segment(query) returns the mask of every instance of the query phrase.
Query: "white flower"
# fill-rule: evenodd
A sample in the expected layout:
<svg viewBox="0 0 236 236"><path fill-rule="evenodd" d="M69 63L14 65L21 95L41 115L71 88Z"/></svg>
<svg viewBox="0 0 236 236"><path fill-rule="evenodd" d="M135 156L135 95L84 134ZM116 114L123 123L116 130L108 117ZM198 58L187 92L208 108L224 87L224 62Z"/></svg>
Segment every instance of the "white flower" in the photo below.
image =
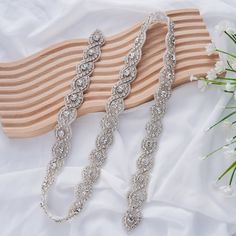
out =
<svg viewBox="0 0 236 236"><path fill-rule="evenodd" d="M227 82L225 86L225 90L228 91L232 91L233 88L234 90L234 86L229 82Z"/></svg>
<svg viewBox="0 0 236 236"><path fill-rule="evenodd" d="M228 195L232 195L233 191L231 186L229 185L225 185L227 186L223 186L219 187L219 190L223 192L224 194Z"/></svg>
<svg viewBox="0 0 236 236"><path fill-rule="evenodd" d="M207 72L207 74L206 78L209 80L213 80L217 77L215 69L211 69L211 70Z"/></svg>
<svg viewBox="0 0 236 236"><path fill-rule="evenodd" d="M234 71L235 69L236 71L236 60L234 60L234 62L230 64Z"/></svg>
<svg viewBox="0 0 236 236"><path fill-rule="evenodd" d="M232 35L235 34L236 31L234 27L230 26L228 26L225 30L228 34Z"/></svg>
<svg viewBox="0 0 236 236"><path fill-rule="evenodd" d="M209 56L215 53L216 51L216 47L214 43L211 43L205 46L208 57Z"/></svg>
<svg viewBox="0 0 236 236"><path fill-rule="evenodd" d="M235 158L235 151L233 149L229 148L228 150L224 151L224 157L227 159L231 158Z"/></svg>
<svg viewBox="0 0 236 236"><path fill-rule="evenodd" d="M218 75L219 74L225 71L225 65L224 61L220 60L221 61L217 61L215 65L215 71Z"/></svg>
<svg viewBox="0 0 236 236"><path fill-rule="evenodd" d="M204 80L198 80L198 84L197 85L201 92L204 92L207 87L207 82Z"/></svg>
<svg viewBox="0 0 236 236"><path fill-rule="evenodd" d="M223 148L222 148L224 152L229 150L231 148L228 146L223 146Z"/></svg>
<svg viewBox="0 0 236 236"><path fill-rule="evenodd" d="M228 120L224 120L221 124L222 127L226 129L230 128L232 126L232 122Z"/></svg>
<svg viewBox="0 0 236 236"><path fill-rule="evenodd" d="M216 180L212 182L212 187L218 190L219 190L220 185L219 180Z"/></svg>
<svg viewBox="0 0 236 236"><path fill-rule="evenodd" d="M193 81L197 81L198 79L196 76L192 75L191 74L190 79L191 83Z"/></svg>
<svg viewBox="0 0 236 236"><path fill-rule="evenodd" d="M199 156L198 159L202 161L206 159L208 157L206 156Z"/></svg>
<svg viewBox="0 0 236 236"><path fill-rule="evenodd" d="M220 35L222 35L224 32L225 28L226 27L221 24L219 24L215 26L215 31Z"/></svg>
<svg viewBox="0 0 236 236"><path fill-rule="evenodd" d="M233 138L226 138L226 142L227 144L231 144L231 143L233 140Z"/></svg>
<svg viewBox="0 0 236 236"><path fill-rule="evenodd" d="M225 20L223 21L222 21L217 25L215 27L215 31L220 35L221 35L225 32L223 31L227 31L229 29L233 29L234 27L233 23Z"/></svg>

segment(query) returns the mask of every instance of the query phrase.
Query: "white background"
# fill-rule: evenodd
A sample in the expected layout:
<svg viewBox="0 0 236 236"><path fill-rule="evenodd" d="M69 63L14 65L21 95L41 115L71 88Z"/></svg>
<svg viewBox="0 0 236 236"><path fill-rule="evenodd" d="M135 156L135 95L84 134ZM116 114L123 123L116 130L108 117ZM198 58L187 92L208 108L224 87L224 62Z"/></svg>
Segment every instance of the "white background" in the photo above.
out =
<svg viewBox="0 0 236 236"><path fill-rule="evenodd" d="M222 112L222 107L230 99L219 90L209 89L203 94L197 89L196 82L176 88L168 104L167 114L164 119L164 128L160 142L160 148L155 157L156 161L148 191L148 200L143 212L144 219L141 225L130 235L165 236L228 236L236 233L236 194L226 197L214 187L213 182L220 173L232 160L227 160L219 154L206 161L202 161L198 158L224 142L225 134L220 129L206 133L204 130L219 118ZM0 128L0 236L7 236L78 236L93 236L128 235L124 230L121 223L121 218L126 208L126 196L129 186L128 181L135 168L135 162L138 156L141 139L144 134L144 127L149 115L149 108L152 102L126 111L121 115L119 131L115 135L115 140L112 147L109 151L109 157L100 179L96 186L93 197L80 215L71 222L60 224L52 222L44 215L39 206L41 182L50 156L50 149L54 140L53 132L29 139L8 139ZM213 26L223 19L236 20L236 2L231 0L225 1L178 1L156 0L140 1L136 0L122 1L109 0L85 1L73 0L48 1L24 0L20 1L12 0L0 0L0 61L10 61L22 58L40 50L52 44L68 39L80 37L88 37L95 28L101 29L106 36L116 33L131 26L153 10L167 10L190 7L196 7L200 9L201 13L214 40L219 41L213 34ZM102 113L94 113L82 117L73 124L73 149L65 170L60 177L54 192L51 197L51 203L55 210L60 213L64 212L72 198L74 184L79 181L81 168L86 164L89 152L94 146L95 138L99 130L99 123Z"/></svg>

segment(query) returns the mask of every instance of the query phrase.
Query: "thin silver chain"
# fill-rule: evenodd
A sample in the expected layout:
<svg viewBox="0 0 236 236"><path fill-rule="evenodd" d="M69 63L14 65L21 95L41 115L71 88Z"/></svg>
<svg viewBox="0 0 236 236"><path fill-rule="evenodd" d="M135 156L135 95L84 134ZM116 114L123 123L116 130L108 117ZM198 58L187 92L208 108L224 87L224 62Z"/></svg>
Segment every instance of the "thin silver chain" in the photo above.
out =
<svg viewBox="0 0 236 236"><path fill-rule="evenodd" d="M100 59L101 53L101 46L105 43L104 38L102 34L98 29L89 37L88 47L84 50L83 54L83 58L81 62L76 66L76 75L71 84L71 90L65 97L65 104L60 110L58 114L57 124L55 128L55 133L56 141L52 148L52 158L48 165L46 175L44 178L41 188L41 202L40 204L46 214L52 219L57 222L60 222L68 220L78 213L80 208L80 198L78 195L78 189L83 185L78 185L76 189L75 196L75 200L70 207L67 215L62 217L54 215L50 212L47 202L48 192L51 186L55 181L56 176L58 175L64 164L66 158L68 157L71 144L70 143L72 136L71 123L76 119L77 115L77 109L82 105L83 101L84 93L89 86L90 82L90 76L94 70L94 65L96 61Z"/></svg>
<svg viewBox="0 0 236 236"><path fill-rule="evenodd" d="M163 22L167 24L168 31L165 40L166 46L166 50L164 54L163 61L163 67L160 72L159 83L155 91L154 96L154 105L150 108L151 116L150 120L146 125L146 133L141 145L141 153L137 161L136 166L137 170L132 177L131 184L131 188L127 196L128 204L128 208L123 217L123 224L127 231L131 231L139 225L142 219L142 209L147 197L147 189L150 176L150 172L154 164L154 159L153 155L157 149L158 141L162 128L162 119L166 109L166 104L171 94L171 85L175 78L174 72L175 68L176 61L175 56L175 46L174 25L170 18L168 18L163 12L159 12L151 15L147 21L147 26L154 22Z"/></svg>

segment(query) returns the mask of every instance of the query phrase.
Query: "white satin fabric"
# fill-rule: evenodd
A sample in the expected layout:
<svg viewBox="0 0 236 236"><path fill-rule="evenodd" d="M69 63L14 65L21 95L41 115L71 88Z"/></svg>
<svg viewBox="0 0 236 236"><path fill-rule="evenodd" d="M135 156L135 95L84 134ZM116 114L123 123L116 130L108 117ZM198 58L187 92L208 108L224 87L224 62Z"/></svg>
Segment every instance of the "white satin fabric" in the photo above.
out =
<svg viewBox="0 0 236 236"><path fill-rule="evenodd" d="M144 219L140 226L129 235L166 236L229 236L236 233L236 194L226 197L213 186L214 181L219 174L231 162L219 154L205 161L201 161L199 157L207 153L224 142L226 135L220 128L209 132L204 131L222 115L222 107L231 99L219 90L211 88L202 94L197 88L196 82L176 88L168 104L167 112L163 122L164 128L160 142L160 148L155 156L155 165L148 190L148 199L143 211ZM29 139L9 139L0 129L0 236L79 236L93 236L128 235L122 227L121 218L126 209L126 195L129 188L129 180L135 169L135 162L138 156L141 140L144 134L144 127L149 115L149 108L152 102L150 102L126 111L120 116L119 131L115 133L114 143L109 150L107 163L103 169L100 180L96 185L94 195L80 215L70 222L59 224L53 222L47 218L39 207L41 182L45 172L45 168L50 158L50 150L54 140L53 132ZM106 36L116 33L132 25L150 12L155 10L166 10L189 7L198 7L214 39L213 26L223 19L236 20L236 4L229 0L221 1L181 1L177 0L147 1L130 0L126 1L105 0L87 1L72 0L48 1L24 0L26 1L0 1L0 61L7 61L20 59L54 43L67 39L79 37L87 37L96 28L101 29ZM73 149L64 171L58 179L58 183L50 197L50 204L59 213L65 212L73 196L73 187L80 179L81 168L86 165L89 152L94 146L95 138L99 130L99 123L103 113L96 113L83 116L73 124Z"/></svg>

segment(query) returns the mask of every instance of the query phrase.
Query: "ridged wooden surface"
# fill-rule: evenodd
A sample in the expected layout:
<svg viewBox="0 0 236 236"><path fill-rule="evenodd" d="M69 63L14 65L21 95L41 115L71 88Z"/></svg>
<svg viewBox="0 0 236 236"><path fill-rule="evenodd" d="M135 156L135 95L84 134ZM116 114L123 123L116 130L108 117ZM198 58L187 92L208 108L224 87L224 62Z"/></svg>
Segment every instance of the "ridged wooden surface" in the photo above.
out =
<svg viewBox="0 0 236 236"><path fill-rule="evenodd" d="M51 130L55 127L57 113L64 103L64 95L68 92L71 81L75 74L75 65L81 60L83 50L87 44L87 39L76 39L63 42L52 46L33 55L17 61L9 63L0 63L0 113L3 129L7 136L12 137L30 137L42 134ZM176 79L173 87L189 82L189 78L191 74L202 75L214 66L217 56L210 57L206 55L205 49L205 45L211 42L210 37L202 18L197 9L182 9L168 12L167 13L175 23L176 49L176 57L177 61L176 70ZM105 102L111 93L111 87L118 79L119 71L123 65L123 59L130 49L134 39L138 32L141 22L131 28L113 36L107 37L105 46L103 46L101 60L95 64L95 70L92 76L91 84L85 95L85 101L79 109L79 116L91 112L104 111ZM125 101L126 109L137 106L153 99L153 92L158 82L159 72L162 66L162 57L165 49L165 45L164 41L167 30L166 25L154 24L148 32L146 42L143 49L143 55L141 61L138 66L138 75L136 80L132 84L132 89L130 94Z"/></svg>

